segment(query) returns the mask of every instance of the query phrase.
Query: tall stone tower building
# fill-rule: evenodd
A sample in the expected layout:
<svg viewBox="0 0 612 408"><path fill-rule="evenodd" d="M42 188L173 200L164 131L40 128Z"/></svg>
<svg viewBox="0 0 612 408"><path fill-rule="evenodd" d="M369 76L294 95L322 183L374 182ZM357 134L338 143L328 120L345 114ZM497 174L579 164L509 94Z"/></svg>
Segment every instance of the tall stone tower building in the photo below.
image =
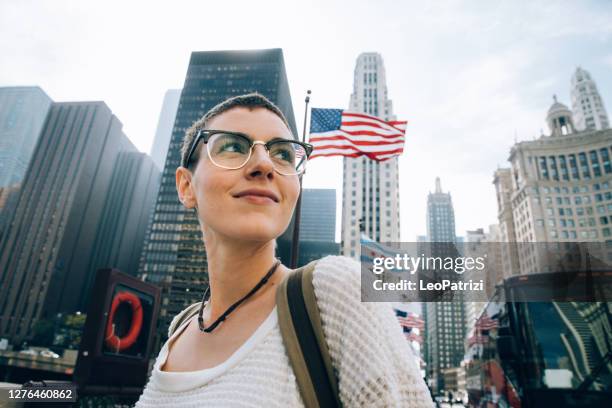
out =
<svg viewBox="0 0 612 408"><path fill-rule="evenodd" d="M343 197L341 249L343 255L359 259L360 219L363 223L364 233L377 242L400 242L399 184L398 157L381 162L374 161L364 157L350 158L344 157L343 162ZM353 92L350 99L349 110L376 116L384 120L394 120L392 103L388 98L385 69L382 58L378 53L362 53L357 59L354 76Z"/></svg>
<svg viewBox="0 0 612 408"><path fill-rule="evenodd" d="M577 130L603 130L609 128L609 120L605 108L604 102L600 95L596 84L588 71L578 67L571 79L571 91L572 109Z"/></svg>

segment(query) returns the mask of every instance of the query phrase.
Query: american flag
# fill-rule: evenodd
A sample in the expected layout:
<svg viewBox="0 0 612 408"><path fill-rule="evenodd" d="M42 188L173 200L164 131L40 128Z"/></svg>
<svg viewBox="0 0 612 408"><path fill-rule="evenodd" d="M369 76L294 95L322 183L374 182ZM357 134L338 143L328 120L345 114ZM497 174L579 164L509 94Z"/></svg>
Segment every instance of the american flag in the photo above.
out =
<svg viewBox="0 0 612 408"><path fill-rule="evenodd" d="M361 253L361 262L368 265L373 265L374 258L384 258L388 257L393 258L398 254L398 250L377 242L373 240L369 237L363 233L362 233L360 237Z"/></svg>
<svg viewBox="0 0 612 408"><path fill-rule="evenodd" d="M312 108L311 113L311 122L309 143L313 145L314 149L310 159L321 156L342 156L353 157L366 156L372 160L383 161L403 153L405 129L406 129L407 121L385 121L376 117L360 113L345 111L341 109L326 109Z"/></svg>
<svg viewBox="0 0 612 408"><path fill-rule="evenodd" d="M423 329L424 327L424 322L420 317L415 314L411 313L410 313L405 317L401 316L397 316L399 322L402 327L414 328Z"/></svg>
<svg viewBox="0 0 612 408"><path fill-rule="evenodd" d="M479 333L476 333L476 334L468 338L468 347L470 347L475 344L483 344L487 343L488 339L488 335L484 335Z"/></svg>
<svg viewBox="0 0 612 408"><path fill-rule="evenodd" d="M498 327L498 323L497 319L493 319L487 315L485 314L484 314L477 320L475 324L475 328L481 330L490 330Z"/></svg>
<svg viewBox="0 0 612 408"><path fill-rule="evenodd" d="M416 342L421 343L423 342L423 338L411 330L412 331L406 332L404 332L404 334L407 340Z"/></svg>

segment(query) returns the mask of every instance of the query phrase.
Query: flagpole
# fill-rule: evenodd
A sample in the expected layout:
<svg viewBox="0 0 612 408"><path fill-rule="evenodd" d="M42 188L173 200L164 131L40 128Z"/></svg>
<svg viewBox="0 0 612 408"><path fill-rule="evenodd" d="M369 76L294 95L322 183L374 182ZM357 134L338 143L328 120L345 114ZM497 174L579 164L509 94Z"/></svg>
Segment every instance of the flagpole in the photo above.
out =
<svg viewBox="0 0 612 408"><path fill-rule="evenodd" d="M299 178L300 189L300 193L296 205L295 212L293 233L291 251L291 263L290 268L293 269L297 268L297 266L299 255L299 229L301 214L302 181L302 175ZM303 127L302 142L306 142L306 128L307 124L308 104L309 104L311 91L307 89L307 93L305 99L305 103L304 120Z"/></svg>

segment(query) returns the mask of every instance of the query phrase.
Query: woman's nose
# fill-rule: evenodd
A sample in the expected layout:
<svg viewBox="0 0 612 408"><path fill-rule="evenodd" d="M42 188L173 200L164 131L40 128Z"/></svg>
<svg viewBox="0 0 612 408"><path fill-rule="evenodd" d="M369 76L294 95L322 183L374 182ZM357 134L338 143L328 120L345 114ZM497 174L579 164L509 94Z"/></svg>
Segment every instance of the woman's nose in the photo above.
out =
<svg viewBox="0 0 612 408"><path fill-rule="evenodd" d="M257 143L253 146L251 156L247 165L249 174L252 174L257 171L261 171L263 174L270 174L274 172L274 165L269 155L265 145Z"/></svg>

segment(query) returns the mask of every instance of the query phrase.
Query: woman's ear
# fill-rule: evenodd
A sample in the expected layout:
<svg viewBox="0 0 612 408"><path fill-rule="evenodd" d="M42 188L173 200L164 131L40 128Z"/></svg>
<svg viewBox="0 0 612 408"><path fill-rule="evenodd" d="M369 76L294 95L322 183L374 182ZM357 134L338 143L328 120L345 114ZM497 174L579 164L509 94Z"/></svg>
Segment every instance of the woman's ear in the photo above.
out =
<svg viewBox="0 0 612 408"><path fill-rule="evenodd" d="M179 198L182 204L187 208L196 208L196 198L192 186L192 173L187 169L181 166L176 169L175 177L176 175L176 186Z"/></svg>

